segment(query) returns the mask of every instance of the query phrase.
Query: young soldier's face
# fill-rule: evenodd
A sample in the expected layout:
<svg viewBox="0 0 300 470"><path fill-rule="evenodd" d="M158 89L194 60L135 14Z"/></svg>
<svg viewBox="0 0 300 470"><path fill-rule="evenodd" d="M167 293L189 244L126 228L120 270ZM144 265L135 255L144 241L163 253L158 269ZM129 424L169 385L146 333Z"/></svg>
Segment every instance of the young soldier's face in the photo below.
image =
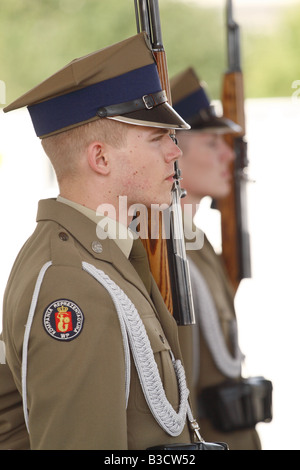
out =
<svg viewBox="0 0 300 470"><path fill-rule="evenodd" d="M165 129L131 125L129 127L125 145L120 149L116 149L119 165L117 170L118 174L119 194L128 196L128 205L135 204L142 204L149 208L153 204L170 204L171 200L171 191L173 183L174 167L174 163L181 155L181 151L173 141L170 136L168 130Z"/></svg>
<svg viewBox="0 0 300 470"><path fill-rule="evenodd" d="M195 130L189 132L185 139L184 152L179 165L182 171L183 181L183 186L190 194L201 198L207 196L216 197L224 197L229 193L231 184L231 174L228 167L234 158L234 153L226 143L222 135L210 133L203 133ZM179 146L180 144L180 134L179 136Z"/></svg>

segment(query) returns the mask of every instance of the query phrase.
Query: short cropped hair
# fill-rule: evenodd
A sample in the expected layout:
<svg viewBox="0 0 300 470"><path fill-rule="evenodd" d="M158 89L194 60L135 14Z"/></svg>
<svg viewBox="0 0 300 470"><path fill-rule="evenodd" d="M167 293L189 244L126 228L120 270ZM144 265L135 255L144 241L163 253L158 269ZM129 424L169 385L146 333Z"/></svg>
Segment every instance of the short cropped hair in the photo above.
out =
<svg viewBox="0 0 300 470"><path fill-rule="evenodd" d="M108 119L99 119L46 138L42 139L42 145L45 152L52 164L55 171L58 183L66 176L71 177L76 177L78 170L78 160L90 143L97 140L105 142L110 145L118 148L124 145L126 141L126 137L129 124Z"/></svg>

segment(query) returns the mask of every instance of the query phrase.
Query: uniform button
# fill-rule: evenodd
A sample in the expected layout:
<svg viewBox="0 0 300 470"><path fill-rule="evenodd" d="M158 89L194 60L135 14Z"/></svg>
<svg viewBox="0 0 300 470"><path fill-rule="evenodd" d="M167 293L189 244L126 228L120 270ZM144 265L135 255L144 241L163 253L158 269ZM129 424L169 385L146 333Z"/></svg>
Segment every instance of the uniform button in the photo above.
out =
<svg viewBox="0 0 300 470"><path fill-rule="evenodd" d="M98 241L93 241L92 244L92 250L96 253L101 253L103 250L102 244Z"/></svg>
<svg viewBox="0 0 300 470"><path fill-rule="evenodd" d="M67 241L69 238L68 234L64 232L60 232L59 234L59 238L63 241Z"/></svg>

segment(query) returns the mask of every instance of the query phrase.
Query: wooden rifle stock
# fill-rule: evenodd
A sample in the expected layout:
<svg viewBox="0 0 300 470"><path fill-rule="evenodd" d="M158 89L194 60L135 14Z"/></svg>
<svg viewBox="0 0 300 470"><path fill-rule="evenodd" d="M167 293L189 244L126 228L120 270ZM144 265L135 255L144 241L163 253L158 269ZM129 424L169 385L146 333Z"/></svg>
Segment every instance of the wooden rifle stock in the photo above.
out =
<svg viewBox="0 0 300 470"><path fill-rule="evenodd" d="M230 140L232 141L237 135L244 136L245 134L245 125L244 102L244 92L243 75L241 71L236 71L232 72L228 72L224 75L222 96L223 114L228 118L239 124L242 129L239 134L235 133Z"/></svg>
<svg viewBox="0 0 300 470"><path fill-rule="evenodd" d="M170 274L168 259L167 242L165 235L162 212L158 212L157 228L153 228L153 221L149 212L148 216L140 214L142 220L141 221L145 228L143 229L144 233L148 233L148 238L140 238L146 250L149 262L150 269L155 281L157 284L167 308L173 316L173 307L172 292ZM158 234L158 238L151 238L151 232Z"/></svg>
<svg viewBox="0 0 300 470"><path fill-rule="evenodd" d="M170 84L168 78L168 72L166 54L164 50L157 51L153 50L154 55L156 60L158 71L162 87L166 92L169 104L172 105L172 101L170 88Z"/></svg>
<svg viewBox="0 0 300 470"><path fill-rule="evenodd" d="M248 163L247 156L247 145L245 139L244 89L243 80L243 75L240 67L238 25L232 20L232 2L227 0L227 9L228 47L229 70L224 76L222 96L223 116L238 124L241 128L241 133L230 134L226 135L225 139L235 153L235 159L231 166L232 183L229 195L223 199L217 200L216 205L221 213L222 249L222 253L225 265L232 284L236 291L241 280L245 278L251 277L250 246L249 235L247 227L247 218L246 185L248 178L246 172Z"/></svg>
<svg viewBox="0 0 300 470"><path fill-rule="evenodd" d="M185 255L184 239L182 230L182 245L179 250L174 247L172 230L176 224L176 231L180 232L181 227L178 227L178 212L177 217L173 217L172 211L167 219L170 224L170 234L166 229L165 224L166 216L160 210L158 219L159 227L155 229L155 233L159 233L159 237L155 239L151 238L152 226L153 221L150 214L148 214L148 220L143 220L149 237L142 240L148 256L150 269L168 309L174 317L179 325L186 325L195 323L194 313L189 273L187 262ZM138 33L142 30L148 34L152 47L152 51L155 58L162 87L165 91L170 105L171 105L171 96L166 55L162 42L158 4L158 0L135 0L135 7ZM180 172L176 162L174 170L174 183L172 191L173 207L175 210L181 209L179 204L174 204L174 200L178 200L183 194L179 184ZM175 141L175 132L171 131L171 136ZM166 238L168 233L169 239Z"/></svg>

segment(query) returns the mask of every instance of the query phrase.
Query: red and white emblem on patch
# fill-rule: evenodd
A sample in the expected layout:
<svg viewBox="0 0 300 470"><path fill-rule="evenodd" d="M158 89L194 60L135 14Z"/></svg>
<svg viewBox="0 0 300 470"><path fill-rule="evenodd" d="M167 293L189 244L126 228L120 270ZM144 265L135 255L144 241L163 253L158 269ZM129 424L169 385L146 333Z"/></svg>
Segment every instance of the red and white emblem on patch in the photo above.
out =
<svg viewBox="0 0 300 470"><path fill-rule="evenodd" d="M43 316L43 324L46 331L49 335L58 340L69 341L75 339L79 334L82 331L84 319L83 313L78 305L72 301L65 299L60 299L51 303L45 310Z"/></svg>

